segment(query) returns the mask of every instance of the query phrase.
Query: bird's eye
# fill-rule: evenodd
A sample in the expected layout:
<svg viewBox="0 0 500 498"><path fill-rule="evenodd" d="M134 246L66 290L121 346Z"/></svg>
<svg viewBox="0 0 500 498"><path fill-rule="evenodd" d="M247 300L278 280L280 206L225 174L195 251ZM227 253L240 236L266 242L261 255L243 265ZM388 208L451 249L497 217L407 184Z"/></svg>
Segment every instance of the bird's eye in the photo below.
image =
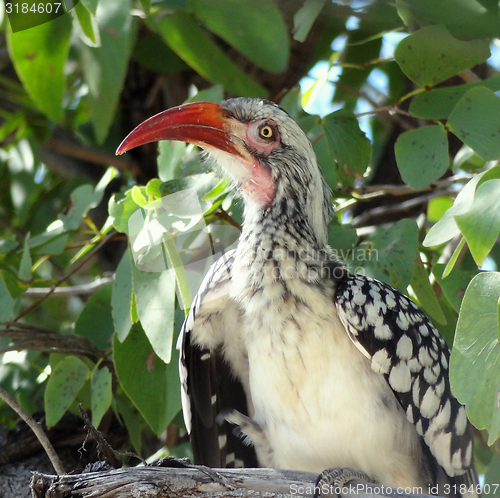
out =
<svg viewBox="0 0 500 498"><path fill-rule="evenodd" d="M268 125L262 125L259 129L259 136L264 139L269 140L273 139L274 137L274 131L272 127Z"/></svg>

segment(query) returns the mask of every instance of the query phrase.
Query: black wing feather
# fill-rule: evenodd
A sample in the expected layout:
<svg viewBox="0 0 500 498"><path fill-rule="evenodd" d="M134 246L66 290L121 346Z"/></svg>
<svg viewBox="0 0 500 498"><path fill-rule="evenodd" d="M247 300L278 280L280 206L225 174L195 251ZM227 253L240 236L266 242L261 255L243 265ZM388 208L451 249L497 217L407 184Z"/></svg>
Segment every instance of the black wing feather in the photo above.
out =
<svg viewBox="0 0 500 498"><path fill-rule="evenodd" d="M250 467L258 467L257 459L254 448L244 444L240 438L232 432L228 424L219 425L215 420L218 414L227 409L235 409L248 417L248 406L245 391L241 383L236 378L224 358L220 347L212 350L194 343L192 338L196 335L197 319L210 323L212 315L204 314L203 303L215 295L219 296L231 279L230 269L234 258L234 250L226 254L212 265L193 301L190 313L183 326L179 339L180 359L179 364L183 402L183 409L192 444L194 463L220 468L237 466ZM212 310L214 317L218 310Z"/></svg>

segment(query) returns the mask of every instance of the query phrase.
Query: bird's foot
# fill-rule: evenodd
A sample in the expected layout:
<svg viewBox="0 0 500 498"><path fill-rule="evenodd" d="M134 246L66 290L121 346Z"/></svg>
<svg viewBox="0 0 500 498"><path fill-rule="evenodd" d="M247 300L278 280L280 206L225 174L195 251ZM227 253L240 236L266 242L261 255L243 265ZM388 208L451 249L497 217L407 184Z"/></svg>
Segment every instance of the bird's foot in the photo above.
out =
<svg viewBox="0 0 500 498"><path fill-rule="evenodd" d="M341 497L341 491L346 485L352 481L362 481L372 483L377 482L364 473L364 472L347 467L334 467L325 470L319 474L315 484L315 491L314 498L318 498L328 496Z"/></svg>
<svg viewBox="0 0 500 498"><path fill-rule="evenodd" d="M269 466L272 461L273 453L266 434L262 426L258 423L234 409L225 409L217 416L216 420L221 426L225 421L235 426L232 431L245 445L253 445L256 451L260 463L265 466Z"/></svg>
<svg viewBox="0 0 500 498"><path fill-rule="evenodd" d="M260 425L248 417L236 410L232 409L226 409L219 413L216 419L217 423L221 425L225 422L227 422L235 426L233 430L234 434L241 439L244 444L249 445L254 445L259 443L265 437L262 429Z"/></svg>

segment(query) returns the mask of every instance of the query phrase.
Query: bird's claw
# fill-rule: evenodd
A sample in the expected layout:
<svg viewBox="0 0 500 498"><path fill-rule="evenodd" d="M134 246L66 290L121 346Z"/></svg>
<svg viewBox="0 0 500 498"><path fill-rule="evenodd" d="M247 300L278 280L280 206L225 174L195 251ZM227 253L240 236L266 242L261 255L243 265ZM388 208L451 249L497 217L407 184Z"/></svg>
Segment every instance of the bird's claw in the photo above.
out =
<svg viewBox="0 0 500 498"><path fill-rule="evenodd" d="M334 467L325 470L319 474L315 484L315 488L314 498L319 498L325 496L335 496L340 498L342 488L351 481L363 481L372 483L376 482L364 473L364 472L347 467Z"/></svg>
<svg viewBox="0 0 500 498"><path fill-rule="evenodd" d="M234 425L233 433L247 445L254 444L256 440L260 440L262 437L262 427L248 417L233 409L227 409L220 412L216 418L217 423L221 425L225 422Z"/></svg>

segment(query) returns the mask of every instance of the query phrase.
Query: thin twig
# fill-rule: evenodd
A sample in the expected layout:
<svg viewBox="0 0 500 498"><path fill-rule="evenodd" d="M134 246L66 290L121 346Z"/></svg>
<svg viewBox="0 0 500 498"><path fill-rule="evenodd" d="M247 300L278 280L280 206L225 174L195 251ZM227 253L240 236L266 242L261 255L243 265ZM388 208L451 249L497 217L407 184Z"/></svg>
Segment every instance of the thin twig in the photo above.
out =
<svg viewBox="0 0 500 498"><path fill-rule="evenodd" d="M381 216L385 216L389 214L394 214L404 212L419 205L427 202L433 198L448 194L452 192L451 187L449 190L437 191L431 192L398 204L391 204L377 207L365 212L353 219L351 223L352 227L356 228L373 224L371 221L374 218Z"/></svg>
<svg viewBox="0 0 500 498"><path fill-rule="evenodd" d="M84 423L84 427L87 432L87 437L91 435L98 447L100 453L108 464L115 469L123 467L123 462L119 454L106 440L101 432L94 427L87 413L83 408L81 404L78 404L79 411Z"/></svg>
<svg viewBox="0 0 500 498"><path fill-rule="evenodd" d="M67 273L50 288L46 294L45 294L38 300L31 305L24 311L15 318L14 321L17 321L35 308L42 302L52 294L53 294L56 288L64 282L75 273L100 250L103 246L111 240L118 232L112 231L91 250L84 259L81 260L78 265L73 268Z"/></svg>
<svg viewBox="0 0 500 498"><path fill-rule="evenodd" d="M368 115L373 115L379 113L386 112L391 115L394 114L398 114L403 115L407 117L414 117L413 115L406 111L398 108L392 105L381 107L376 106L372 110L360 113L354 113L355 117L357 118Z"/></svg>
<svg viewBox="0 0 500 498"><path fill-rule="evenodd" d="M0 387L0 398L8 404L23 420L32 430L42 446L50 460L54 468L55 472L59 475L66 474L63 465L48 438L41 425L34 420L15 400L7 391Z"/></svg>
<svg viewBox="0 0 500 498"><path fill-rule="evenodd" d="M213 213L212 213L214 217L227 222L227 223L241 231L241 225L237 222L221 207L220 207Z"/></svg>
<svg viewBox="0 0 500 498"><path fill-rule="evenodd" d="M62 154L92 163L104 166L113 166L122 171L128 171L137 176L140 172L140 167L135 163L127 159L90 147L67 142L59 139L52 138L43 143L43 147Z"/></svg>
<svg viewBox="0 0 500 498"><path fill-rule="evenodd" d="M429 186L419 191L417 191L408 185L369 185L358 187L355 189L346 190L345 193L349 193L359 199L365 199L388 195L395 196L399 196L418 193L416 192L429 192L433 191L446 190L451 186L458 183L465 183L472 179L474 175L457 175L432 182Z"/></svg>
<svg viewBox="0 0 500 498"><path fill-rule="evenodd" d="M44 296L48 294L54 297L64 297L82 295L89 295L114 281L114 276L106 276L108 277L99 278L86 284L64 287L59 287L51 291L51 288L29 288L22 294L25 296Z"/></svg>
<svg viewBox="0 0 500 498"><path fill-rule="evenodd" d="M393 61L395 56L388 56L390 57L379 58L371 60L361 64L347 63L343 62L337 63L333 63L330 67L337 67L355 69L364 69L370 66L385 62Z"/></svg>

